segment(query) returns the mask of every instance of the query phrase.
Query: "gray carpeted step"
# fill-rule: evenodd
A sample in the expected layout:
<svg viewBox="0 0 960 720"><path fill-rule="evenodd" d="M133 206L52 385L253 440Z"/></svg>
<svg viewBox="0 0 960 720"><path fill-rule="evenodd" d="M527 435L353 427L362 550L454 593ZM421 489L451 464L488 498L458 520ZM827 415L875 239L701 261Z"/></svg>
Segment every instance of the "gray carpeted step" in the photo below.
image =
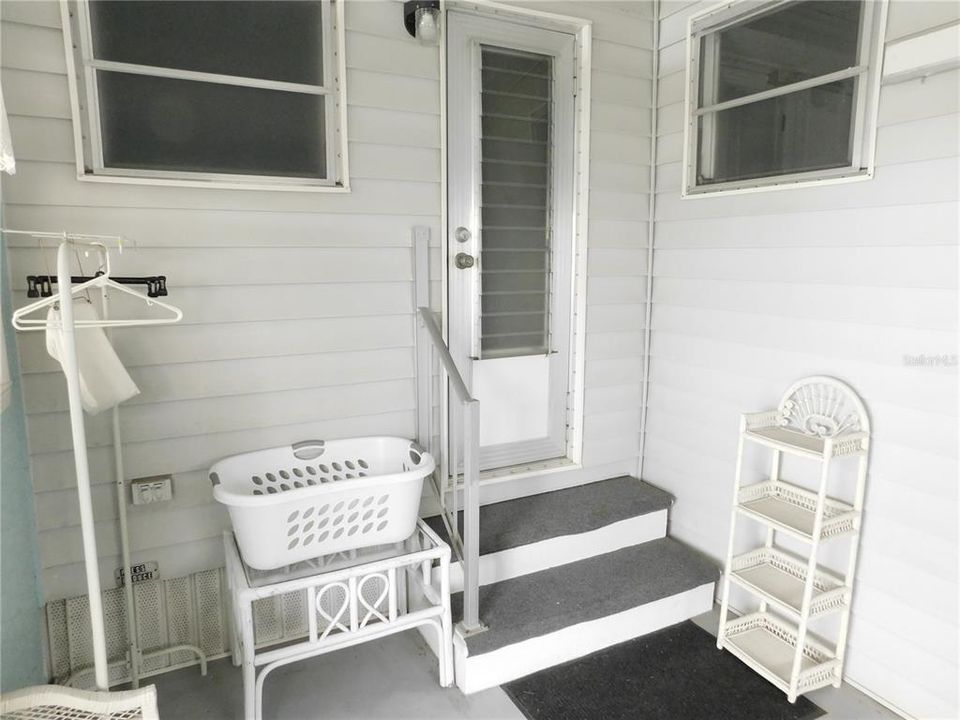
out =
<svg viewBox="0 0 960 720"><path fill-rule="evenodd" d="M608 480L482 506L480 510L480 555L490 554L556 537L592 531L619 521L669 508L674 500L670 494L632 477L623 476ZM450 541L440 515L425 519L427 523L446 542Z"/></svg>
<svg viewBox="0 0 960 720"><path fill-rule="evenodd" d="M713 562L671 538L663 538L613 552L484 586L479 589L480 619L490 630L466 639L469 656L475 656L584 622L594 620L675 595L718 580L720 569ZM454 621L462 617L462 592L451 596Z"/></svg>

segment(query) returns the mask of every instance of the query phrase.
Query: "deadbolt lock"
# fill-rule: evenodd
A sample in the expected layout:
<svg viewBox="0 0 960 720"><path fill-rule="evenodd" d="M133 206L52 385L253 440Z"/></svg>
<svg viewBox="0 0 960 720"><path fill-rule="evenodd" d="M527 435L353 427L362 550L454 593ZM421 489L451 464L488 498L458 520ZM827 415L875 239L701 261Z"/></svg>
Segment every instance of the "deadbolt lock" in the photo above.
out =
<svg viewBox="0 0 960 720"><path fill-rule="evenodd" d="M460 226L455 231L455 238L458 242L463 243L468 242L471 238L471 232L466 227Z"/></svg>
<svg viewBox="0 0 960 720"><path fill-rule="evenodd" d="M460 252L455 257L455 264L458 269L465 269L472 268L475 263L475 258L469 254Z"/></svg>

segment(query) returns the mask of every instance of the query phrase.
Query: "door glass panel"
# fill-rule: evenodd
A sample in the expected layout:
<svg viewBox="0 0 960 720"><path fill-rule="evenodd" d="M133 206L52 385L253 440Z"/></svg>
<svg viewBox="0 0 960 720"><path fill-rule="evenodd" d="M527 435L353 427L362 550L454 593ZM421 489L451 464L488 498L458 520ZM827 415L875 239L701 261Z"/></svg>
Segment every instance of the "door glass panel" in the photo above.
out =
<svg viewBox="0 0 960 720"><path fill-rule="evenodd" d="M553 67L551 57L487 46L481 47L481 181L480 346L482 359L547 353L550 348L550 195Z"/></svg>

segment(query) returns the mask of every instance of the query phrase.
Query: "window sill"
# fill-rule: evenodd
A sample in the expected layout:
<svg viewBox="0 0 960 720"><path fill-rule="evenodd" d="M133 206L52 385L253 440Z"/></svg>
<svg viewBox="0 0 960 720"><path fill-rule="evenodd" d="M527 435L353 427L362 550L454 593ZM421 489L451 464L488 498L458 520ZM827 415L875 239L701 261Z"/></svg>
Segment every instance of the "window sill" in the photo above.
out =
<svg viewBox="0 0 960 720"><path fill-rule="evenodd" d="M195 188L205 188L217 190L237 190L283 192L346 194L352 192L349 183L339 184L322 184L270 182L215 180L195 180L171 178L142 177L118 175L99 175L81 172L77 174L77 179L83 182Z"/></svg>
<svg viewBox="0 0 960 720"><path fill-rule="evenodd" d="M727 183L705 186L690 191L684 186L681 191L681 199L688 200L735 195L752 194L762 192L779 191L859 182L872 179L874 175L873 167L860 171L854 171L846 169L843 174L791 179L783 179L750 185L748 181L744 183Z"/></svg>

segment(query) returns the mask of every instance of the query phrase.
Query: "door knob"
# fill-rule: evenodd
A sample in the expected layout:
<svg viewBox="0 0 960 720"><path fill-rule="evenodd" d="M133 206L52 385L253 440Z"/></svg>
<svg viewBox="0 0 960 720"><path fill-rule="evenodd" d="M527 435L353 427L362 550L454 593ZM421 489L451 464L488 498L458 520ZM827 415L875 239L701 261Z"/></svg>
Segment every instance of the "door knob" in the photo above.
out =
<svg viewBox="0 0 960 720"><path fill-rule="evenodd" d="M461 252L455 256L455 264L458 269L467 269L473 267L475 263L475 258L469 254Z"/></svg>

